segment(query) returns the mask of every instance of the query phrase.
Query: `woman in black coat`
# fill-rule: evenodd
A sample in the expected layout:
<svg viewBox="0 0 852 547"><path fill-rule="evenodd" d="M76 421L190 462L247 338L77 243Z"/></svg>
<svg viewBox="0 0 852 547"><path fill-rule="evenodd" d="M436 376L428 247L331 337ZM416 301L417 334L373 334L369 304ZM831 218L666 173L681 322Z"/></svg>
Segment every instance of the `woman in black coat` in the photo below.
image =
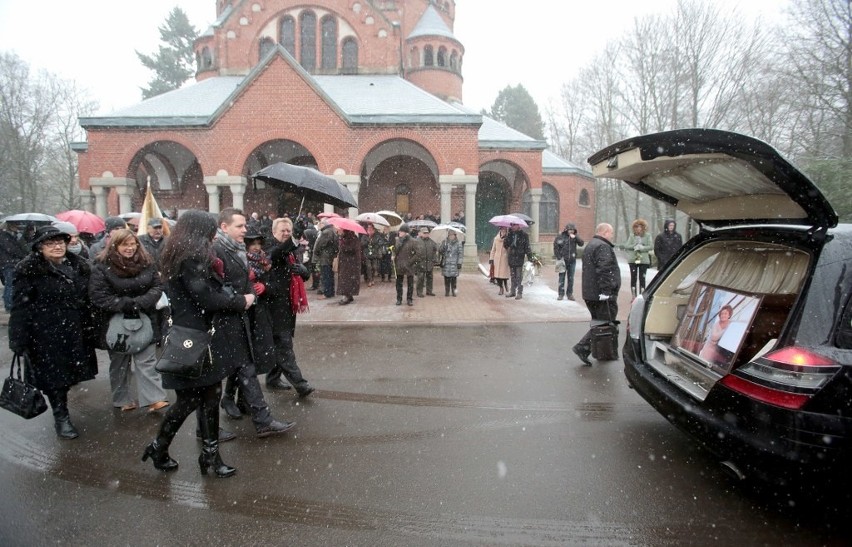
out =
<svg viewBox="0 0 852 547"><path fill-rule="evenodd" d="M210 330L218 311L240 312L249 308L254 302L254 294L239 295L225 288L223 279L217 270L221 270L221 262L212 255L212 242L216 232L216 222L207 212L192 210L183 214L173 229L160 258L161 274L166 283L166 291L170 299L173 324L204 331ZM231 359L225 359L211 347L213 355L205 359L204 368L200 379L189 379L163 373L163 387L176 390L177 400L166 412L157 438L146 447L142 459L152 458L155 468L166 472L178 468L178 463L169 456L168 448L177 432L187 417L200 407L201 417L202 452L199 457L200 470L204 476L211 465L217 477L231 477L237 470L223 463L219 452L219 403L221 396L221 381L235 371L242 363ZM229 333L221 332L214 338L227 339Z"/></svg>
<svg viewBox="0 0 852 547"><path fill-rule="evenodd" d="M16 265L12 306L9 325L9 346L14 353L27 355L30 359L25 372L27 382L42 390L49 400L54 416L56 433L62 439L75 439L79 434L70 419L68 408L68 394L70 387L80 382L93 379L97 373L92 312L88 296L90 268L87 262L65 249L71 237L52 226L44 226L37 230L31 246L33 252Z"/></svg>
<svg viewBox="0 0 852 547"><path fill-rule="evenodd" d="M163 288L157 268L151 256L145 251L136 235L129 229L113 231L108 245L102 254L97 256L93 265L89 289L92 304L99 310L99 347L107 349L110 359L109 375L113 406L124 411L136 409L140 405L154 411L168 406L160 375L154 368L157 360L156 349L160 329L156 305L162 294ZM151 323L154 332L150 343L140 351L132 355L109 350L106 344L106 337L111 317L121 312L134 316L145 314ZM131 359L135 363L138 400L134 399L130 392Z"/></svg>

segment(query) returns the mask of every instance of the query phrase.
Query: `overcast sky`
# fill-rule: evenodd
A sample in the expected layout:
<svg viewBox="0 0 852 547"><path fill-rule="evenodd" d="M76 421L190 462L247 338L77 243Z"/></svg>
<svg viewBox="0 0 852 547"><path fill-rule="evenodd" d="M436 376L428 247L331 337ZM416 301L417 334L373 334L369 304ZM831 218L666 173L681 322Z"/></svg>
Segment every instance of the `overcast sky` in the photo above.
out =
<svg viewBox="0 0 852 547"><path fill-rule="evenodd" d="M456 0L455 34L466 49L463 67L465 104L473 109L490 108L498 92L507 85L524 84L543 111L548 99L557 97L562 83L568 81L609 42L626 31L635 17L653 13L670 13L676 0L527 0L521 3L497 2L493 0ZM134 52L153 53L159 44L158 29L174 6L180 5L196 28L203 33L215 19L215 0L0 0L0 51L14 51L35 69L42 68L76 82L89 91L104 113L141 101L140 88L146 85L151 75L140 63ZM771 20L777 17L785 0L754 0L747 2L732 0L712 0L723 6L737 6L746 17L760 16Z"/></svg>

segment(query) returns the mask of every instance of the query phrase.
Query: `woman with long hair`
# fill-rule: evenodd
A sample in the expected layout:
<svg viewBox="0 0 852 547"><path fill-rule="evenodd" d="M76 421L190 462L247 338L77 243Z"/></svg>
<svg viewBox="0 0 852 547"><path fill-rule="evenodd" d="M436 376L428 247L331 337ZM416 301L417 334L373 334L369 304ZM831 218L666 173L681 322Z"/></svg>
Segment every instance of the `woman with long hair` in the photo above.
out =
<svg viewBox="0 0 852 547"><path fill-rule="evenodd" d="M170 299L173 324L199 330L209 331L213 325L216 313L220 311L240 312L249 308L254 302L255 294L240 295L226 290L221 272L223 263L212 254L212 242L217 232L216 222L210 214L196 209L182 214L173 230L160 257L161 274L166 284L166 291ZM174 437L186 418L199 408L202 446L198 461L201 472L204 476L211 466L217 477L231 477L237 470L224 464L219 453L219 403L221 396L221 381L243 364L223 357L217 350L217 337L222 345L227 343L228 333L214 332L214 340L205 360L202 374L197 380L163 373L163 386L176 392L177 400L166 412L156 439L145 448L142 460L152 459L155 468L164 471L173 471L179 464L169 456L168 449Z"/></svg>
<svg viewBox="0 0 852 547"><path fill-rule="evenodd" d="M510 270L508 262L508 253L504 247L503 243L508 233L508 228L504 227L500 227L498 233L494 236L492 247L489 258L489 263L494 266L494 277L499 288L499 295L504 295L508 290L508 280L510 276Z"/></svg>
<svg viewBox="0 0 852 547"><path fill-rule="evenodd" d="M643 219L640 218L633 221L631 226L632 230L632 234L621 248L627 251L627 259L630 271L631 283L631 294L634 298L645 290L646 282L646 273L650 263L650 252L654 247L650 234L647 233L648 223Z"/></svg>
<svg viewBox="0 0 852 547"><path fill-rule="evenodd" d="M148 407L149 412L159 410L169 405L160 375L154 368L157 360L156 349L159 330L156 305L162 294L163 288L157 268L149 254L145 251L136 235L128 228L113 232L108 245L101 254L97 256L93 265L89 288L89 294L93 305L101 314L99 339L101 348L106 348L106 338L110 317L118 313L134 316L145 315L151 323L154 334L150 343L138 353L132 354L108 350L110 360L109 375L113 406L124 411L134 410L140 406ZM135 362L138 399L134 399L130 393L131 361Z"/></svg>

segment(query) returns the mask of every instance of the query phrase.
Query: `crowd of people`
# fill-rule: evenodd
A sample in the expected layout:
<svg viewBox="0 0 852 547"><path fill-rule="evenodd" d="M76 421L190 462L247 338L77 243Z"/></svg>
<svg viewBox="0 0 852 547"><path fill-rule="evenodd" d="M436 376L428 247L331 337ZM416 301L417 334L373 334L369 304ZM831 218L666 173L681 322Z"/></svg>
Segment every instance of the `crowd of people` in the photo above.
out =
<svg viewBox="0 0 852 547"><path fill-rule="evenodd" d="M121 411L164 411L158 435L143 450L143 461L151 459L156 470L171 471L179 465L167 452L175 434L193 411L197 417L196 435L202 442L199 463L200 472L227 478L237 471L222 461L219 444L237 437L219 425L219 408L234 420L249 414L259 438L282 434L296 426L294 422L273 417L258 378L264 375L268 391L294 389L300 398L315 391L298 366L293 343L297 315L309 309L309 291L319 298L340 298L339 305L353 304L361 286L396 281L396 305L414 306L414 297L434 297L434 271L437 267L444 280L444 297L457 297L457 280L463 265L464 249L455 229L439 243L431 238L429 228L412 229L406 221L388 232L369 223L361 236L326 219L301 216L269 220L228 207L217 215L195 210L185 212L165 237L162 218L148 219L145 234L119 217L106 218L103 238L87 243L71 224L60 222L33 230L7 221L0 233L0 266L4 288L4 305L9 313L9 346L12 351L27 358L26 380L47 395L57 435L61 440L79 437L68 407L69 388L97 376L97 349L107 352L112 405ZM554 240L553 251L559 273L558 298L573 300L574 273L579 248L583 248L582 297L594 320L612 320L618 315L617 298L621 282L612 226L603 222L587 244L571 222ZM489 257L491 276L501 295L522 300L521 266L533 257L528 234L517 223L498 230ZM201 376L193 379L156 371L159 349L172 324L213 333ZM644 289L651 248L645 220L635 220L630 238L621 246L628 254L633 296ZM150 326L150 338L131 351L116 342L112 323L129 317ZM654 246L661 269L681 244L673 221L667 221ZM591 331L572 349L584 364L590 364ZM169 402L166 390L174 390L177 400Z"/></svg>

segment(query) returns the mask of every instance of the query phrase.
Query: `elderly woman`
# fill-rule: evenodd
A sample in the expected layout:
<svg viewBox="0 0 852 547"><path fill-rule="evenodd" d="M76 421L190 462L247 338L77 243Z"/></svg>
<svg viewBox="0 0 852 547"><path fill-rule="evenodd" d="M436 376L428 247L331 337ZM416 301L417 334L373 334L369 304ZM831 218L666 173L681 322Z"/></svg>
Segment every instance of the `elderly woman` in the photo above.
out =
<svg viewBox="0 0 852 547"><path fill-rule="evenodd" d="M105 250L95 258L90 281L89 292L93 306L100 311L100 347L107 349L105 341L110 318L118 313L133 315L145 314L151 322L155 334L149 344L136 354L131 354L108 350L110 361L109 374L113 406L125 411L134 410L140 405L154 411L168 406L160 375L154 368L157 360L156 349L159 327L156 310L156 305L163 291L158 271L152 259L141 245L136 235L130 229L121 229L113 233ZM131 360L135 362L138 401L130 395L131 371Z"/></svg>
<svg viewBox="0 0 852 547"><path fill-rule="evenodd" d="M463 247L454 231L449 230L447 237L442 243L439 250L439 254L441 258L442 270L442 274L444 278L445 292L445 296L456 296L457 286L457 281L463 260Z"/></svg>
<svg viewBox="0 0 852 547"><path fill-rule="evenodd" d="M493 265L493 277L498 285L499 289L499 295L504 295L508 290L508 282L510 275L510 270L508 262L508 253L504 247L503 243L508 234L508 229L505 227L500 227L492 242L492 247L489 258L490 265Z"/></svg>
<svg viewBox="0 0 852 547"><path fill-rule="evenodd" d="M49 400L53 412L56 432L60 439L74 439L79 435L70 418L68 407L68 395L70 387L80 382L93 379L97 373L92 315L88 294L90 268L87 262L75 254L65 252L71 237L52 226L44 226L37 229L31 245L32 252L16 266L12 306L9 325L9 345L12 352L29 356L25 373L27 382L42 390Z"/></svg>
<svg viewBox="0 0 852 547"><path fill-rule="evenodd" d="M173 323L192 329L210 331L217 312L240 313L254 305L255 297L253 293L242 295L227 289L221 273L224 269L221 259L216 258L212 250L212 242L217 233L216 222L207 212L192 210L183 214L178 221L162 252L160 267L171 303ZM201 473L206 476L211 466L217 477L230 477L236 473L236 469L223 463L219 451L219 404L221 397L221 381L236 371L242 363L229 357L225 347L234 344L238 337L232 332L220 332L217 328L218 343L215 339L206 358L201 376L193 379L167 374L162 374L164 388L176 390L177 401L167 409L157 437L144 450L142 460L152 459L155 468L162 471L174 471L179 464L169 456L168 449L178 430L189 415L199 409L202 446L198 461Z"/></svg>

